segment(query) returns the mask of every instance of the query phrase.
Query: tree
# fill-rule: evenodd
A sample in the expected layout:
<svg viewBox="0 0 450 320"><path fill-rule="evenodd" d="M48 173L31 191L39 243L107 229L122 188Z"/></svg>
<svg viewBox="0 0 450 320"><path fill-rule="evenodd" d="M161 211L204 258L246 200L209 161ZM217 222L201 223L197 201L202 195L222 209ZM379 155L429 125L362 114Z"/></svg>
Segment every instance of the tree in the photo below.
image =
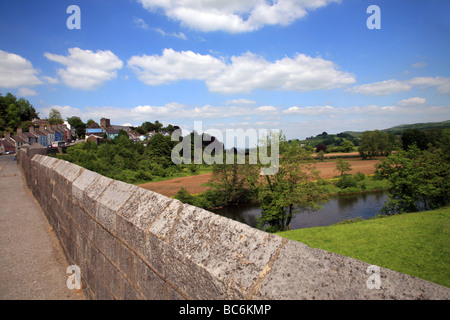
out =
<svg viewBox="0 0 450 320"><path fill-rule="evenodd" d="M392 154L388 157L376 165L377 173L391 182L392 186L389 192L389 200L387 205L383 208L383 212L390 213L394 213L411 212L419 210L419 202L421 202L424 210L434 209L448 204L450 195L450 163L448 160L448 156L443 153L441 149L433 148L421 151L415 144L407 150L399 150L397 154Z"/></svg>
<svg viewBox="0 0 450 320"><path fill-rule="evenodd" d="M387 156L394 150L395 142L395 136L391 134L385 133L378 130L373 131L367 131L363 132L361 139L361 143L359 149L360 154L364 159L368 158L372 158L378 156Z"/></svg>
<svg viewBox="0 0 450 320"><path fill-rule="evenodd" d="M402 147L404 150L408 150L414 143L420 150L424 150L427 148L428 140L427 142L427 137L424 131L419 130L415 129L408 129L401 135Z"/></svg>
<svg viewBox="0 0 450 320"><path fill-rule="evenodd" d="M344 148L345 152L349 152L353 150L354 144L354 143L348 140L344 140L341 145Z"/></svg>
<svg viewBox="0 0 450 320"><path fill-rule="evenodd" d="M339 171L341 176L345 174L346 172L350 172L352 170L351 165L349 162L345 161L341 158L338 158L336 162L336 170Z"/></svg>
<svg viewBox="0 0 450 320"><path fill-rule="evenodd" d="M327 195L323 192L322 187L314 181L319 179L319 172L315 170L314 160L309 152L301 148L299 143L295 141L288 143L283 135L280 135L280 163L278 172L273 175L266 175L259 179L253 175L253 179L249 179L250 184L256 189L262 212L259 222L259 227L261 228L268 224L266 231L271 232L289 230L291 222L295 214L304 210L316 210L320 208L319 204L323 202L327 199Z"/></svg>
<svg viewBox="0 0 450 320"><path fill-rule="evenodd" d="M88 120L86 125L88 126L86 127L90 127L93 123L94 124L98 127L99 127L98 123L93 120L94 119L90 119Z"/></svg>
<svg viewBox="0 0 450 320"><path fill-rule="evenodd" d="M64 119L63 121L60 111L56 109L51 109L50 113L49 114L49 119L48 119L50 124L52 125L57 124L62 124L64 123Z"/></svg>
<svg viewBox="0 0 450 320"><path fill-rule="evenodd" d="M74 116L66 119L70 126L71 126L76 129L76 134L78 137L79 138L83 137L85 134L87 125L78 117L76 116Z"/></svg>
<svg viewBox="0 0 450 320"><path fill-rule="evenodd" d="M173 165L171 158L171 154L174 144L171 140L171 136L164 136L159 133L152 137L148 143L146 152L145 153L151 161L155 162L161 165L165 168L169 167L169 166Z"/></svg>
<svg viewBox="0 0 450 320"><path fill-rule="evenodd" d="M11 132L16 131L18 127L23 127L22 123L30 121L36 118L38 118L38 114L30 102L22 98L18 99L11 93L7 93L4 97L0 93L0 131L4 131L6 129Z"/></svg>
<svg viewBox="0 0 450 320"><path fill-rule="evenodd" d="M247 183L250 176L256 172L250 172L252 169L250 165L237 163L236 156L234 156L234 160L232 164L227 163L219 164L214 163L213 168L212 177L209 182L216 192L221 193L224 204L236 204L249 201L252 191L249 184Z"/></svg>
<svg viewBox="0 0 450 320"><path fill-rule="evenodd" d="M325 144L321 143L322 144L317 145L316 150L316 152L324 151L325 153L327 150L327 146Z"/></svg>

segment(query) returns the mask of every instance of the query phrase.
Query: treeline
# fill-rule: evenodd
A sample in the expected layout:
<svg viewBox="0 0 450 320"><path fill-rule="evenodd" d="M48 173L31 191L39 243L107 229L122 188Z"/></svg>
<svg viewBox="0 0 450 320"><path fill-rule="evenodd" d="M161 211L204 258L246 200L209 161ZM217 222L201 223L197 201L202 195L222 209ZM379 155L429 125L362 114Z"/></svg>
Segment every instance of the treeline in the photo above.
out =
<svg viewBox="0 0 450 320"><path fill-rule="evenodd" d="M397 149L397 152L391 154L377 165L377 175L383 178L388 179L392 186L389 191L389 199L387 204L383 209L383 213L390 214L435 209L449 204L450 194L450 129L433 129L422 132L412 129L405 131L402 135L402 148Z"/></svg>
<svg viewBox="0 0 450 320"><path fill-rule="evenodd" d="M99 145L94 142L79 143L67 149L67 153L63 154L56 154L57 157L76 164L110 178L134 184L149 182L156 179L176 176L195 173L199 170L200 165L190 164L186 164L176 165L172 160L172 151L177 144L185 137L180 138L180 141L173 141L171 136L157 133L145 144L133 142L129 139L127 132L121 130L116 138L110 140L106 140ZM194 158L194 143L195 139L202 139L202 150L216 139L208 135L202 134L200 137L195 131L189 134L191 138L191 149L192 161Z"/></svg>
<svg viewBox="0 0 450 320"><path fill-rule="evenodd" d="M304 140L299 142L304 145L303 148L309 151L314 151L335 152L350 152L360 145L360 139L348 133L329 134L326 132L313 136L308 137Z"/></svg>
<svg viewBox="0 0 450 320"><path fill-rule="evenodd" d="M17 99L17 97L10 93L7 93L4 97L0 92L0 132L4 132L7 131L12 133L17 131L17 128L22 127L24 131L28 131L28 129L32 124L32 119L39 119L39 115L29 101L22 98Z"/></svg>
<svg viewBox="0 0 450 320"><path fill-rule="evenodd" d="M363 132L360 142L360 145L358 149L360 154L364 159L377 157L378 156L388 156L393 151L399 149L408 150L411 146L415 145L421 150L425 150L431 147L438 148L443 145L443 140L448 133L450 129L430 129L426 130L408 129L400 135L394 135L394 134L377 130Z"/></svg>
<svg viewBox="0 0 450 320"><path fill-rule="evenodd" d="M171 137L160 134L156 134L149 141L147 145L132 142L125 131L121 130L118 136L110 141L106 141L99 145L93 142L81 143L67 149L67 154L58 154L57 157L76 164L110 178L134 184L152 181L157 177L164 177L174 175L182 171L183 167L174 165L171 160L171 151L177 142L171 141Z"/></svg>

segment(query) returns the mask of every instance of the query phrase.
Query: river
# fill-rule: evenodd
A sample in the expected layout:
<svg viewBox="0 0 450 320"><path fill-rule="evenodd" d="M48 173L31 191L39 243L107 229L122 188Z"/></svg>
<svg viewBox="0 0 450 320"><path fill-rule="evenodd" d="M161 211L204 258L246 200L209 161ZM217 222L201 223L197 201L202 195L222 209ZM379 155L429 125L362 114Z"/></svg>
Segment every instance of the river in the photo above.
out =
<svg viewBox="0 0 450 320"><path fill-rule="evenodd" d="M388 193L385 191L346 195L334 196L318 211L297 213L291 223L291 229L296 229L331 225L346 220L360 217L366 219L375 216L383 206L388 197ZM244 223L253 227L257 227L257 218L262 213L258 203L249 203L236 206L229 206L211 211L215 213Z"/></svg>

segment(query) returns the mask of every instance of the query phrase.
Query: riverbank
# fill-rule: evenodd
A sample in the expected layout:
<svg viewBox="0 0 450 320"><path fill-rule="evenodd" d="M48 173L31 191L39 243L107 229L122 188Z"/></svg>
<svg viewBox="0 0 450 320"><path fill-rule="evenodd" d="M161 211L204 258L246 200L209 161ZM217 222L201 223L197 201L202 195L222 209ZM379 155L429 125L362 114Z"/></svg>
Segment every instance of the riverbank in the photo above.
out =
<svg viewBox="0 0 450 320"><path fill-rule="evenodd" d="M213 173L209 172L195 175L159 181L155 181L137 185L138 186L158 193L172 198L183 186L190 194L200 194L205 192L210 189L208 183ZM375 173L375 165L381 160L363 160L359 159L349 159L352 169L348 174L355 174L358 172L364 173L366 175L371 175ZM320 175L322 179L331 179L340 173L336 169L336 163L333 159L328 161L318 162L316 164L316 169L320 171Z"/></svg>
<svg viewBox="0 0 450 320"><path fill-rule="evenodd" d="M359 221L353 223L293 230L277 233L280 236L304 243L311 247L317 248L347 256L379 266L421 278L450 288L450 268L448 264L450 260L450 207L445 207L437 210L402 214Z"/></svg>

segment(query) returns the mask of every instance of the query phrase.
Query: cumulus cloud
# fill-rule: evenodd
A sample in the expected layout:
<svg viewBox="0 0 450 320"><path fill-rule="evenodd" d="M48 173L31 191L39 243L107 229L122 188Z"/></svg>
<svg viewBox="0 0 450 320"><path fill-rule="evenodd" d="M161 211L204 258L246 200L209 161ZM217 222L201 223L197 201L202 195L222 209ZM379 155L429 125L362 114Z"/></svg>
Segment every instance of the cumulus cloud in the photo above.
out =
<svg viewBox="0 0 450 320"><path fill-rule="evenodd" d="M283 113L289 115L289 114L293 115L314 116L324 114L329 114L336 111L332 106L311 106L301 107L293 106L283 111Z"/></svg>
<svg viewBox="0 0 450 320"><path fill-rule="evenodd" d="M34 69L30 61L16 54L7 52L0 50L0 87L5 88L16 88L21 87L34 86L42 84L42 82L37 76L38 70Z"/></svg>
<svg viewBox="0 0 450 320"><path fill-rule="evenodd" d="M393 93L401 92L405 91L409 91L412 87L410 84L393 79L389 80L356 86L347 90L356 93L367 95L387 95Z"/></svg>
<svg viewBox="0 0 450 320"><path fill-rule="evenodd" d="M63 83L74 88L88 90L96 89L101 86L107 81L111 80L117 77L117 70L122 68L123 62L114 54L108 50L103 51L99 50L95 52L90 50L83 50L77 47L68 49L69 55L65 56L48 53L43 54L49 60L62 64L66 67L58 69L57 72Z"/></svg>
<svg viewBox="0 0 450 320"><path fill-rule="evenodd" d="M29 88L23 87L19 88L19 89L17 93L18 96L23 97L39 95L38 94L35 90Z"/></svg>
<svg viewBox="0 0 450 320"><path fill-rule="evenodd" d="M305 17L309 11L325 6L332 2L339 2L339 0L280 0L276 1L258 0L168 0L164 1L158 0L137 0L142 4L145 9L152 11L162 10L166 16L170 19L181 22L182 25L192 29L205 32L216 31L223 31L231 33L248 32L257 30L267 25L288 25L299 19Z"/></svg>
<svg viewBox="0 0 450 320"><path fill-rule="evenodd" d="M149 85L160 85L187 79L192 80L205 80L210 91L225 94L244 92L248 93L256 89L291 91L307 91L338 88L346 86L355 82L355 77L351 74L338 70L336 65L331 61L325 60L319 57L314 58L303 54L298 54L293 58L286 57L274 62L267 61L262 57L249 52L239 56L233 56L228 64L222 60L209 55L203 55L189 51L178 52L171 49L165 49L162 55L142 56L133 56L128 61L128 66L132 68L141 81Z"/></svg>
<svg viewBox="0 0 450 320"><path fill-rule="evenodd" d="M347 89L347 91L368 95L387 95L393 93L402 92L411 90L414 86L423 87L436 87L438 91L443 94L447 94L450 93L450 79L445 77L416 77L411 79L400 81L394 79L366 84L355 86L351 88Z"/></svg>
<svg viewBox="0 0 450 320"><path fill-rule="evenodd" d="M225 93L250 92L257 89L291 91L300 91L300 92L324 89L332 89L346 86L355 82L355 77L348 73L337 70L336 65L331 61L325 60L319 57L314 58L303 54L298 54L293 58L286 57L280 60L273 62L268 61L261 57L252 53L248 52L240 56L232 56L231 62L223 72L216 77L210 79L206 82L211 92Z"/></svg>
<svg viewBox="0 0 450 320"><path fill-rule="evenodd" d="M210 55L203 55L189 51L184 51L178 52L171 49L164 49L163 55L151 55L133 56L128 61L128 65L136 74L141 81L149 85L157 85L166 84L182 80L205 80L215 75L222 70L225 66L224 62Z"/></svg>
<svg viewBox="0 0 450 320"><path fill-rule="evenodd" d="M413 98L404 99L398 102L398 106L406 107L407 106L420 106L425 104L426 103L426 99L425 98L415 97L411 97Z"/></svg>
<svg viewBox="0 0 450 320"><path fill-rule="evenodd" d="M449 78L441 77L415 77L408 81L411 85L421 86L428 87L436 87L439 93L447 94L450 93L450 80Z"/></svg>

